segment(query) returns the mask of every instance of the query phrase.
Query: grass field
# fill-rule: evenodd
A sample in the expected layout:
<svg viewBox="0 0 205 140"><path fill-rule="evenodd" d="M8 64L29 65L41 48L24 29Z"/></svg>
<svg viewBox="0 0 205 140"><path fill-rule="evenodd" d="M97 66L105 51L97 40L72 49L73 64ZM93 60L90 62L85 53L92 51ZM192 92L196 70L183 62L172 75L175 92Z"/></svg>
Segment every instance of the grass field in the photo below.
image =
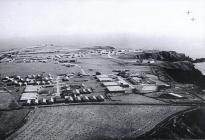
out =
<svg viewBox="0 0 205 140"><path fill-rule="evenodd" d="M10 109L10 104L11 106L12 101L15 101L13 96L5 91L4 92L0 92L0 110L6 109ZM17 103L16 106L18 106Z"/></svg>
<svg viewBox="0 0 205 140"><path fill-rule="evenodd" d="M18 110L20 106L17 102L19 96L18 93L14 92L11 92L14 94L11 94L6 91L2 89L0 91L0 140L5 139L5 137L6 137L13 132L18 128L22 126L25 122L25 120L24 120L26 116L29 112L29 110L27 109L22 109Z"/></svg>
<svg viewBox="0 0 205 140"><path fill-rule="evenodd" d="M149 106L113 105L81 105L77 106L62 106L54 107L40 108L36 109L34 113L25 125L7 139L21 140L25 140L29 139L31 140L50 139L48 140L55 139L65 140L70 139L94 139L92 140L100 139L123 138L134 138L150 130L157 124L167 117L177 112L188 108L186 107L157 106Z"/></svg>
<svg viewBox="0 0 205 140"><path fill-rule="evenodd" d="M48 63L42 63L37 62L33 63L9 63L3 64L5 63L0 63L0 73L2 76L11 75L18 75L23 76L42 73L43 72L50 73L54 75L68 73L76 72L80 72L80 69L77 67L72 67L68 68L60 64Z"/></svg>
<svg viewBox="0 0 205 140"><path fill-rule="evenodd" d="M120 102L124 103L122 102L129 103L136 103L141 104L145 103L146 105L146 103L161 104L165 104L165 102L151 98L143 96L143 95L136 94L132 94L128 95L124 94L125 95L117 96L113 96L111 95L112 100L115 101Z"/></svg>
<svg viewBox="0 0 205 140"><path fill-rule="evenodd" d="M81 65L84 70L89 74L95 74L96 71L98 71L104 74L108 74L112 73L113 70L124 70L126 69L131 71L132 72L148 72L150 71L150 67L149 66L145 66L129 65L120 65L120 64L116 62L111 59L104 56L105 57L96 56L92 56L92 57L85 59L80 59L77 61L81 63L78 64ZM91 69L92 69L92 71L88 70Z"/></svg>

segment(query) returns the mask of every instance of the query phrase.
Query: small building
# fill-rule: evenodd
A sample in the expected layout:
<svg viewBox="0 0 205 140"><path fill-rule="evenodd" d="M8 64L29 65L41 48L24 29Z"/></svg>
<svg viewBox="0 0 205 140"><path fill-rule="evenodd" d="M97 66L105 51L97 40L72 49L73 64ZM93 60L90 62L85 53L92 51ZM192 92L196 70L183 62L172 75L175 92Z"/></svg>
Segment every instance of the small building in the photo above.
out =
<svg viewBox="0 0 205 140"><path fill-rule="evenodd" d="M65 96L65 101L68 102L73 102L74 101L73 97L69 96Z"/></svg>
<svg viewBox="0 0 205 140"><path fill-rule="evenodd" d="M43 105L47 104L47 100L44 98L43 98L38 102Z"/></svg>
<svg viewBox="0 0 205 140"><path fill-rule="evenodd" d="M34 100L34 105L38 105L39 104L39 100L37 99Z"/></svg>
<svg viewBox="0 0 205 140"><path fill-rule="evenodd" d="M74 98L75 102L81 102L81 98L79 96L75 96Z"/></svg>
<svg viewBox="0 0 205 140"><path fill-rule="evenodd" d="M64 103L65 101L65 99L60 97L55 97L55 102L58 103Z"/></svg>
<svg viewBox="0 0 205 140"><path fill-rule="evenodd" d="M89 94L93 91L92 90L91 88L86 88L87 93Z"/></svg>
<svg viewBox="0 0 205 140"><path fill-rule="evenodd" d="M26 100L26 105L31 105L31 100Z"/></svg>
<svg viewBox="0 0 205 140"><path fill-rule="evenodd" d="M107 86L106 89L107 92L110 93L124 93L125 91L125 89L119 86Z"/></svg>
<svg viewBox="0 0 205 140"><path fill-rule="evenodd" d="M142 79L143 78L135 77L130 77L129 80L132 84L136 85L140 83L141 83Z"/></svg>
<svg viewBox="0 0 205 140"><path fill-rule="evenodd" d="M53 104L54 102L54 98L52 97L48 100L47 101L48 104Z"/></svg>
<svg viewBox="0 0 205 140"><path fill-rule="evenodd" d="M80 94L80 90L79 89L75 89L74 92L75 94L79 95Z"/></svg>
<svg viewBox="0 0 205 140"><path fill-rule="evenodd" d="M105 100L105 99L103 95L99 95L98 97L97 95L97 100L101 102Z"/></svg>
<svg viewBox="0 0 205 140"><path fill-rule="evenodd" d="M96 96L90 96L89 98L91 102L96 102L97 100Z"/></svg>
<svg viewBox="0 0 205 140"><path fill-rule="evenodd" d="M101 82L112 82L114 80L112 78L108 77L98 77L98 80Z"/></svg>
<svg viewBox="0 0 205 140"><path fill-rule="evenodd" d="M87 96L83 96L82 99L83 102L89 102L89 98Z"/></svg>

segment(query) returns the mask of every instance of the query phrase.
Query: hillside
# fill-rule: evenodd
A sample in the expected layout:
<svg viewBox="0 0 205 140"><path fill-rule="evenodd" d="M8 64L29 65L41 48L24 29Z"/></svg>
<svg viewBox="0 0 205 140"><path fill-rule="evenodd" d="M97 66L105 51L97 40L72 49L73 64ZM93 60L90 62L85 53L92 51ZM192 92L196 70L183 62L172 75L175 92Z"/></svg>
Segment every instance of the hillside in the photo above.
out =
<svg viewBox="0 0 205 140"><path fill-rule="evenodd" d="M174 51L146 51L146 50L142 52L132 52L124 54L122 54L118 57L121 59L153 59L163 61L175 62L176 61L192 61L192 59L184 54L182 53L178 53Z"/></svg>
<svg viewBox="0 0 205 140"><path fill-rule="evenodd" d="M193 63L186 61L181 61L177 62L163 62L159 64L159 67L164 71L170 76L174 79L174 81L182 83L194 84L202 88L203 90L205 87L205 77L199 70L194 67Z"/></svg>

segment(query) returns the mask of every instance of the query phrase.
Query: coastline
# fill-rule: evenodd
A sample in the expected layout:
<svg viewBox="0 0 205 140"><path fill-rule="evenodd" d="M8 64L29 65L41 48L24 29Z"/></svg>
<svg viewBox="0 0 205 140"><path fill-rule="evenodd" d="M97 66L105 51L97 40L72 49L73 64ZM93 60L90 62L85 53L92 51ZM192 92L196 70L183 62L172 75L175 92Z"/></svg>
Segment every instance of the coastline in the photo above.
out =
<svg viewBox="0 0 205 140"><path fill-rule="evenodd" d="M196 69L200 70L203 75L205 75L205 62L201 62L199 63L194 63Z"/></svg>

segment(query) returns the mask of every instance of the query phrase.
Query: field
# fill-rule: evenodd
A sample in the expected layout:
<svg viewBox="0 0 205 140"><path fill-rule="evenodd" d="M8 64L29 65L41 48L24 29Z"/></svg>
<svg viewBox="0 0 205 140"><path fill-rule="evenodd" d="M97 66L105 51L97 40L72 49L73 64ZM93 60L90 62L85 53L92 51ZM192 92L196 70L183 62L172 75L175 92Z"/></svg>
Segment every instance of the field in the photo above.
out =
<svg viewBox="0 0 205 140"><path fill-rule="evenodd" d="M0 139L3 139L13 132L20 127L25 123L25 118L29 112L31 110L26 109L22 109L20 110L4 111L0 111Z"/></svg>
<svg viewBox="0 0 205 140"><path fill-rule="evenodd" d="M68 73L76 72L80 72L80 69L77 67L72 67L68 68L64 66L60 65L62 64L46 63L35 62L33 63L9 63L3 64L5 63L0 63L0 75L1 73L2 77L8 75L18 75L23 76L42 73L42 72L51 73L53 75Z"/></svg>
<svg viewBox="0 0 205 140"><path fill-rule="evenodd" d="M0 124L0 139L3 139L13 132L18 128L24 124L24 120L26 116L29 112L29 110L27 109L22 109L18 110L20 106L21 105L18 105L17 101L16 101L19 96L18 93L14 92L11 94L6 91L2 89L0 89ZM15 94L17 95L12 95Z"/></svg>
<svg viewBox="0 0 205 140"><path fill-rule="evenodd" d="M130 103L145 104L150 104L148 103L153 104L165 104L165 102L151 98L141 95L137 94L133 94L127 95L126 94L118 96L112 96L114 94L111 94L111 96L112 101L115 101L123 103Z"/></svg>
<svg viewBox="0 0 205 140"><path fill-rule="evenodd" d="M157 124L167 117L177 112L182 110L187 109L187 107L155 106L149 106L113 105L81 105L77 106L61 106L55 107L37 108L34 113L25 125L7 139L24 140L28 139L32 140L49 139L59 139L63 140L70 139L97 139L128 138L134 138L150 130Z"/></svg>
<svg viewBox="0 0 205 140"><path fill-rule="evenodd" d="M96 71L102 72L100 73L104 74L108 74L112 73L113 70L123 70L127 69L131 71L132 72L148 72L150 71L150 67L148 66L142 66L126 65L121 65L114 61L112 59L105 56L92 56L92 57L85 59L80 59L78 60L79 64L86 72L86 73L94 75Z"/></svg>
<svg viewBox="0 0 205 140"><path fill-rule="evenodd" d="M10 94L7 92L2 90L1 92L0 90L0 110L11 109L11 107L12 109L11 104L14 104L14 108L17 107L18 107L18 105L15 101L14 97Z"/></svg>

